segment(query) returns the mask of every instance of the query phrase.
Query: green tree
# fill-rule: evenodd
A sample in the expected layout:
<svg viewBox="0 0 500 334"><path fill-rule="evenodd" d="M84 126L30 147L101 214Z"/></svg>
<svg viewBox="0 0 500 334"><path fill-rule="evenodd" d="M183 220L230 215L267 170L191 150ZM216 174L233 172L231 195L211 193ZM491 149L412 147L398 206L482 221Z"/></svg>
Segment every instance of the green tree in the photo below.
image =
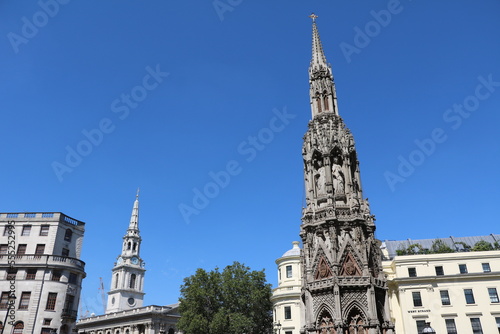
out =
<svg viewBox="0 0 500 334"><path fill-rule="evenodd" d="M178 328L186 334L213 334L217 333L232 334L256 334L267 333L272 326L271 284L266 283L264 271L254 271L240 263L236 262L228 266L221 272L217 268L209 273L202 269L197 269L195 274L184 279L184 283L181 287L181 293L179 310L181 317L178 323Z"/></svg>
<svg viewBox="0 0 500 334"><path fill-rule="evenodd" d="M446 244L443 240L439 239L436 239L433 243L431 247L431 251L434 253L450 253L454 252L454 250Z"/></svg>
<svg viewBox="0 0 500 334"><path fill-rule="evenodd" d="M483 240L476 242L473 248L472 247L472 251L489 251L494 249L491 243L488 242L484 240Z"/></svg>

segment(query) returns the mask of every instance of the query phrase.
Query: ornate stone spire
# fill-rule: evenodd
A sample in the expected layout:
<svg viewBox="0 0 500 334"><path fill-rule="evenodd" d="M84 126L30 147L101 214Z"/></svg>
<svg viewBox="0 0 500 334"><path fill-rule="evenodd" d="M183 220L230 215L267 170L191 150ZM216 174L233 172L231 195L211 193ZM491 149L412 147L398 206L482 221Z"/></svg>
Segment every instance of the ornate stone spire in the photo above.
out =
<svg viewBox="0 0 500 334"><path fill-rule="evenodd" d="M301 255L303 274L302 296L305 326L301 332L308 334L324 333L349 333L392 334L394 327L390 320L388 306L387 283L382 270L379 244L374 235L375 228L374 217L370 211L368 200L363 198L362 191L359 164L352 134L338 114L335 88L330 65L326 62L315 20L317 16L313 14L313 52L309 70L310 96L312 115L304 140L303 148L304 174L306 193L306 206L303 210L301 233L303 248Z"/></svg>
<svg viewBox="0 0 500 334"><path fill-rule="evenodd" d="M313 19L312 52L312 57L309 69L310 95L310 99L312 114L312 118L323 112L332 112L338 115L337 106L337 100L331 67L327 62L323 49L316 23L317 16L314 13L309 16Z"/></svg>

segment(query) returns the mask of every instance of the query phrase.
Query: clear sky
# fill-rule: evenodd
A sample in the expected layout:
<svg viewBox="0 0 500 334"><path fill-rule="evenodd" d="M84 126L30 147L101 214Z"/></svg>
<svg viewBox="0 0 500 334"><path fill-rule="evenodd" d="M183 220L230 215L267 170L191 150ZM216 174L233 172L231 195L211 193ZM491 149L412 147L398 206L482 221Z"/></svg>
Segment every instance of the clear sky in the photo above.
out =
<svg viewBox="0 0 500 334"><path fill-rule="evenodd" d="M136 190L140 186L140 229L143 240L141 255L146 262L145 305L176 303L182 279L201 267L209 270L239 261L256 270L265 269L270 283L277 284L275 261L298 240L304 196L301 145L310 115L307 72L311 54L311 12L315 12L324 49L335 76L340 114L355 136L364 192L376 217L378 239L430 238L498 233L500 124L500 2L492 0L476 1L284 1L214 0L180 1L67 1L0 1L0 158L0 212L44 212L59 211L87 223L82 258L87 263L82 295L82 309L102 313L98 292L100 276L109 290L112 265L121 251L121 241L129 221Z"/></svg>

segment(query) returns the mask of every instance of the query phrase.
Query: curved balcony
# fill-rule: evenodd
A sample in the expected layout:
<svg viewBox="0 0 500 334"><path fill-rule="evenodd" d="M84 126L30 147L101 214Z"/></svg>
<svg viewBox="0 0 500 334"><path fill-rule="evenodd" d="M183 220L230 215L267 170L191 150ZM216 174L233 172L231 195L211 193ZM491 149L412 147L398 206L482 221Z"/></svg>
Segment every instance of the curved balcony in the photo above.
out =
<svg viewBox="0 0 500 334"><path fill-rule="evenodd" d="M13 265L14 267L19 266L40 266L63 267L70 268L79 270L84 272L85 262L75 258L70 257L66 257L54 255L45 255L26 254L22 255L15 255L13 260L15 261ZM8 255L0 255L0 259L8 258Z"/></svg>

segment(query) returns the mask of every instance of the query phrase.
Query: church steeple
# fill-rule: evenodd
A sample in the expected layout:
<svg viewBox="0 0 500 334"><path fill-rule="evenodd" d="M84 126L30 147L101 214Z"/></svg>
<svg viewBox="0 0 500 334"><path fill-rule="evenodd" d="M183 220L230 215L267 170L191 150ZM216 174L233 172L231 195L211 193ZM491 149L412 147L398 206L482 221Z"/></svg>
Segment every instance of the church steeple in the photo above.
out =
<svg viewBox="0 0 500 334"><path fill-rule="evenodd" d="M327 61L323 49L316 23L317 16L314 13L309 16L313 19L312 29L313 27L312 44L312 57L309 69L310 97L311 109L313 118L317 115L323 112L332 112L338 116L337 100L335 86L333 80L331 65Z"/></svg>
<svg viewBox="0 0 500 334"><path fill-rule="evenodd" d="M335 89L331 67L326 61L315 20L317 16L313 14L313 49L309 73L312 120L309 122L303 145L304 176L306 192L306 206L303 210L301 230L303 249L301 256L303 272L302 298L305 322L304 334L324 333L353 333L392 334L394 327L390 320L388 306L387 283L382 270L379 245L374 235L375 228L374 217L371 213L367 199L363 199L358 159L353 137L338 113Z"/></svg>
<svg viewBox="0 0 500 334"><path fill-rule="evenodd" d="M108 294L108 300L106 313L115 312L140 307L142 307L144 294L143 290L144 276L146 270L144 268L145 264L140 255L141 238L139 228L139 190L137 190L136 198L134 202L131 216L128 228L123 239L122 250L112 270L112 279L111 288Z"/></svg>

